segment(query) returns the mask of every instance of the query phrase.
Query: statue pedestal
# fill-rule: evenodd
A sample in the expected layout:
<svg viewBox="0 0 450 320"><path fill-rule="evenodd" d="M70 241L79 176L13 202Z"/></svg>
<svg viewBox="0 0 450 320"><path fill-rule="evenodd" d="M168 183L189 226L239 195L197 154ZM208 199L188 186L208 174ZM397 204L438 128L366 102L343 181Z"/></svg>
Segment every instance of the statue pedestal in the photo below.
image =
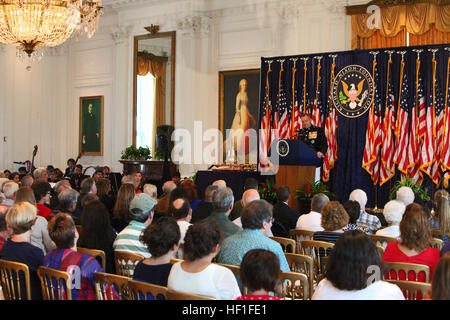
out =
<svg viewBox="0 0 450 320"><path fill-rule="evenodd" d="M123 164L123 174L125 175L132 174L136 172L141 172L144 177L149 180L160 180L163 178L164 160L119 160L119 162ZM171 178L177 170L177 166L172 162L168 161L169 170Z"/></svg>

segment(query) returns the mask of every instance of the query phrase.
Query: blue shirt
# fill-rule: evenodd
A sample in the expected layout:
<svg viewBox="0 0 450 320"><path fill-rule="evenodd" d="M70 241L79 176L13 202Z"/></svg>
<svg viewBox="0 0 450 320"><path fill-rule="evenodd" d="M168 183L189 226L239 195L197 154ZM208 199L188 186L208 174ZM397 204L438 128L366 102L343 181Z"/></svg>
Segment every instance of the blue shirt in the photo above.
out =
<svg viewBox="0 0 450 320"><path fill-rule="evenodd" d="M290 271L290 269L283 251L281 245L277 242L267 237L258 229L244 229L230 236L225 239L217 256L217 262L219 263L235 265L240 265L243 257L247 252L253 249L263 249L271 251L278 256L280 263L280 267L281 271Z"/></svg>

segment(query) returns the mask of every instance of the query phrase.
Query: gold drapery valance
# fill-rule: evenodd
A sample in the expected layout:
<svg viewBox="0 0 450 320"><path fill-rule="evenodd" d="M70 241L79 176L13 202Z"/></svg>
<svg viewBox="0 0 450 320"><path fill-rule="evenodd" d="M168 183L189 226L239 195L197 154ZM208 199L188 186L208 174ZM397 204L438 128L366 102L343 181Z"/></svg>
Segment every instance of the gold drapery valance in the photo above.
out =
<svg viewBox="0 0 450 320"><path fill-rule="evenodd" d="M392 6L380 7L380 21L379 28L369 28L367 21L372 14L362 13L356 14L352 14L351 18L352 28L352 48L358 47L358 43L361 38L366 38L373 37L376 32L379 32L379 36L388 38L397 37L400 32L407 32L413 35L422 35L427 32L450 33L450 5L440 5L433 3L416 3L412 4L407 4Z"/></svg>

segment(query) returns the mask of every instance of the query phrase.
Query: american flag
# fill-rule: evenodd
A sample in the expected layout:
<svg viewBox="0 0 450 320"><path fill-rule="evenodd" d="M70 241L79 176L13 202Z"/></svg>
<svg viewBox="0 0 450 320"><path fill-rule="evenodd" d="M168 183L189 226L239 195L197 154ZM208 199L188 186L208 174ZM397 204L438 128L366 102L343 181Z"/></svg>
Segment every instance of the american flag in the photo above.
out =
<svg viewBox="0 0 450 320"><path fill-rule="evenodd" d="M271 103L269 93L269 76L271 72L269 64L269 68L267 72L266 79L266 83L264 101L263 107L260 112L261 126L260 132L259 155L259 165L261 170L267 167L268 163L267 155L270 146L269 142L271 137Z"/></svg>
<svg viewBox="0 0 450 320"><path fill-rule="evenodd" d="M422 79L420 71L420 60L417 58L416 67L416 93L415 102L411 119L411 127L408 152L408 169L409 177L413 179L417 184L417 182L421 183L423 179L420 169L420 162L419 164L420 152L423 141L423 135L425 132L426 117L425 108L425 98L423 90ZM423 132L422 136L419 134L421 129Z"/></svg>
<svg viewBox="0 0 450 320"><path fill-rule="evenodd" d="M317 66L317 77L316 86L317 84L316 91L316 95L313 106L312 115L312 124L318 127L322 127L321 113L322 108L321 89L321 83L322 83L320 75L321 66L320 63Z"/></svg>
<svg viewBox="0 0 450 320"><path fill-rule="evenodd" d="M382 130L382 150L381 157L380 180L380 186L381 186L395 175L395 165L393 161L394 149L393 132L392 128L394 127L395 117L394 113L395 103L395 98L393 92L392 77L392 73L390 69L393 60L388 60L386 104Z"/></svg>
<svg viewBox="0 0 450 320"><path fill-rule="evenodd" d="M297 79L297 70L295 66L292 69L292 91L291 112L291 136L294 136L297 130L301 129L301 124L299 107L298 100L298 92L296 87ZM300 121L300 126L299 124Z"/></svg>
<svg viewBox="0 0 450 320"><path fill-rule="evenodd" d="M409 126L408 117L408 100L407 102L408 94L408 85L407 80L406 73L404 69L405 64L403 60L401 63L401 85L399 95L399 104L397 113L396 126L395 128L396 142L394 157L394 161L397 165L397 169L402 172L403 176L407 176L407 165L408 163L407 158L408 136L408 130Z"/></svg>
<svg viewBox="0 0 450 320"><path fill-rule="evenodd" d="M323 164L322 179L324 182L328 182L330 178L330 172L333 167L335 162L337 159L337 149L336 130L338 126L337 119L337 112L334 106L332 101L332 97L331 88L330 89L330 93L328 101L328 115L325 121L325 135L327 139L328 145L328 149L325 155ZM335 63L332 64L330 87L333 82L334 80L334 75Z"/></svg>
<svg viewBox="0 0 450 320"><path fill-rule="evenodd" d="M289 138L289 119L290 109L287 101L286 92L286 84L284 76L284 69L282 65L279 74L279 83L278 102L278 106L277 110L279 122L277 126L279 130L279 136L281 139L285 139Z"/></svg>
<svg viewBox="0 0 450 320"><path fill-rule="evenodd" d="M366 135L366 142L363 157L363 162L362 167L370 174L375 186L377 184L379 177L380 158L379 155L380 153L381 137L382 132L380 112L381 108L381 99L380 92L376 85L378 82L379 76L376 59L373 60L373 76L375 88L373 104L369 114Z"/></svg>
<svg viewBox="0 0 450 320"><path fill-rule="evenodd" d="M440 184L441 172L441 168L443 149L442 141L443 142L445 107L444 98L442 92L440 89L438 78L436 76L435 95L435 111L436 115L435 126L435 132L433 133L435 145L434 152L435 150L434 159L431 171L432 175L432 179L435 184L438 185Z"/></svg>
<svg viewBox="0 0 450 320"><path fill-rule="evenodd" d="M444 124L443 141L442 146L443 144L442 161L442 171L450 170L450 127L449 129L450 123L450 95L449 97L450 89L450 84L449 80L450 76L450 56L448 59L447 70L446 91L445 98L446 96L445 107L444 113L445 111ZM448 172L443 176L445 189L449 187L450 174Z"/></svg>

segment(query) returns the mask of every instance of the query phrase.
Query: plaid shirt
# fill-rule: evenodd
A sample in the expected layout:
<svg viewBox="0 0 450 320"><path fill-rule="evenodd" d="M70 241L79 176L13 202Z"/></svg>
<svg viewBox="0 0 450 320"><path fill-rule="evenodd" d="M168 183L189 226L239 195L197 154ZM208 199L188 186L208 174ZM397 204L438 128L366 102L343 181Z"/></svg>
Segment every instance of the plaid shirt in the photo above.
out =
<svg viewBox="0 0 450 320"><path fill-rule="evenodd" d="M362 226L360 225L367 226L369 230L368 231L369 234L374 234L382 226L380 221L379 218L374 215L368 214L365 210L361 210L359 219L356 222L357 225Z"/></svg>

